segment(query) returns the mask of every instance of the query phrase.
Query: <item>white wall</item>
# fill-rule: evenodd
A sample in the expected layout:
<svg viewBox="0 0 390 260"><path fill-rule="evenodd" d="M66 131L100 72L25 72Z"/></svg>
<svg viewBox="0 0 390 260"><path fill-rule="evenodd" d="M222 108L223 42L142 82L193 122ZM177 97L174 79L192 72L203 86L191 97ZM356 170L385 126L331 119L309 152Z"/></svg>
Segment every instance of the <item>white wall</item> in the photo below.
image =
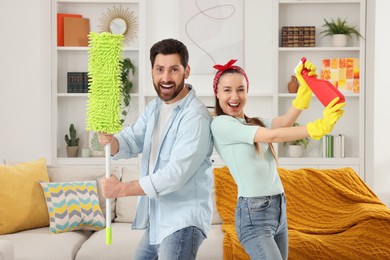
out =
<svg viewBox="0 0 390 260"><path fill-rule="evenodd" d="M40 157L44 157L51 162L51 146L50 142L51 116L50 57L50 6L46 0L29 0L11 1L0 1L0 9L2 13L0 17L0 27L2 34L0 45L0 159L10 159L18 161L32 160ZM367 87L367 131L369 135L367 142L367 165L368 183L386 204L390 206L390 158L387 145L390 145L390 123L388 111L388 99L390 95L389 81L387 77L389 68L390 52L387 42L384 38L390 24L390 18L386 10L390 10L390 2L386 0L368 0L369 19L367 37L367 78L368 82ZM148 45L160 39L177 35L177 28L160 26L158 31L153 34L148 33ZM168 15L162 11L161 1L154 0L149 2L150 11L169 18L168 24L173 24L178 11L174 8L168 9L175 15ZM156 26L157 18L152 16L148 21L148 26ZM174 0L164 0L167 5L174 6Z"/></svg>
<svg viewBox="0 0 390 260"><path fill-rule="evenodd" d="M50 102L51 98L50 83L50 5L48 1L42 0L20 0L18 1L0 1L0 8L1 12L0 19L1 38L0 46L0 159L11 159L20 161L31 160L42 157L50 159L50 143L51 121Z"/></svg>
<svg viewBox="0 0 390 260"><path fill-rule="evenodd" d="M390 119L389 108L390 88L389 71L390 51L387 39L388 30L390 23L390 18L388 12L390 9L390 1L386 0L376 0L375 29L375 51L374 56L375 66L374 77L375 87L373 93L373 116L371 115L373 119L373 146L372 163L373 181L373 188L376 194L390 207L390 154L389 150L390 142Z"/></svg>

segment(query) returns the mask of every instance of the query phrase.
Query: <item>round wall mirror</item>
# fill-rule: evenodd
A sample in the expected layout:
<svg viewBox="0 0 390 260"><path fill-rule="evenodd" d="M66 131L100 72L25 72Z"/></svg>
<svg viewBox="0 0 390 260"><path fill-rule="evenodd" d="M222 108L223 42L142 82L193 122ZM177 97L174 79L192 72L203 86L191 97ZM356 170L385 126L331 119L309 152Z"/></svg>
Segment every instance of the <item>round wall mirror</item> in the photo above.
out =
<svg viewBox="0 0 390 260"><path fill-rule="evenodd" d="M101 31L99 32L109 32L113 34L119 35L123 35L125 44L129 44L136 36L138 27L137 19L133 11L130 11L129 8L124 9L122 6L117 7L116 5L111 8L107 8L107 12L103 13L103 17L100 19L101 21L100 27Z"/></svg>
<svg viewBox="0 0 390 260"><path fill-rule="evenodd" d="M127 24L125 20L121 18L113 18L115 19L111 20L109 27L111 33L114 34L125 34L125 33L127 30Z"/></svg>

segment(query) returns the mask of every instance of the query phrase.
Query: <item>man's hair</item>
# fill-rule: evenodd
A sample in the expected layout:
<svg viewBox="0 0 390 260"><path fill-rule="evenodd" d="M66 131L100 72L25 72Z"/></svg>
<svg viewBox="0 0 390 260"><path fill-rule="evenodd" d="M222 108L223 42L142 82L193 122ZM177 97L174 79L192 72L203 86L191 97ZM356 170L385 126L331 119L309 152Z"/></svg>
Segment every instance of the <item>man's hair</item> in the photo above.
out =
<svg viewBox="0 0 390 260"><path fill-rule="evenodd" d="M176 54L180 55L181 63L185 69L188 66L189 56L187 48L183 43L175 39L169 38L170 39L165 39L158 42L153 45L150 50L150 59L152 68L153 68L155 61L156 56L159 54L167 55L172 54Z"/></svg>

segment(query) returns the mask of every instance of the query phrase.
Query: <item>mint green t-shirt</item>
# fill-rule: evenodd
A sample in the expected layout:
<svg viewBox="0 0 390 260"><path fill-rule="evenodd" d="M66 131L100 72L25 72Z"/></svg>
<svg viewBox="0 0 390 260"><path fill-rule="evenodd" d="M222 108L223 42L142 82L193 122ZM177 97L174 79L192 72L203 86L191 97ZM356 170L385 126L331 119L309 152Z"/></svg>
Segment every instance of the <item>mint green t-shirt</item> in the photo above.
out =
<svg viewBox="0 0 390 260"><path fill-rule="evenodd" d="M265 196L270 196L282 193L284 190L278 174L275 160L267 143L260 143L262 154L257 153L254 143L254 138L259 126L246 125L244 119L223 115L217 117L212 121L211 128L214 139L215 147L218 153L229 169L238 187L238 196L248 197ZM265 120L264 124L269 128L271 122Z"/></svg>

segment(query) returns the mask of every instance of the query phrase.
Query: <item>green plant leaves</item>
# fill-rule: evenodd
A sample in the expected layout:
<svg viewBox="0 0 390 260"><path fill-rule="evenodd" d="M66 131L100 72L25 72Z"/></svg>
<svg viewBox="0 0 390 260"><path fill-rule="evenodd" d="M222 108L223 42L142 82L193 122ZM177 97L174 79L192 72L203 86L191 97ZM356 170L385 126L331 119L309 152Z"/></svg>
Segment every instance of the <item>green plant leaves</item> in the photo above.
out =
<svg viewBox="0 0 390 260"><path fill-rule="evenodd" d="M339 16L335 22L333 18L332 17L330 22L324 18L325 24L321 26L325 28L321 33L320 31L320 36L322 33L323 37L327 36L331 36L335 34L344 34L350 37L352 37L352 35L354 35L358 38L360 37L364 39L362 35L357 31L356 26L351 26L347 24L346 17L343 21Z"/></svg>

